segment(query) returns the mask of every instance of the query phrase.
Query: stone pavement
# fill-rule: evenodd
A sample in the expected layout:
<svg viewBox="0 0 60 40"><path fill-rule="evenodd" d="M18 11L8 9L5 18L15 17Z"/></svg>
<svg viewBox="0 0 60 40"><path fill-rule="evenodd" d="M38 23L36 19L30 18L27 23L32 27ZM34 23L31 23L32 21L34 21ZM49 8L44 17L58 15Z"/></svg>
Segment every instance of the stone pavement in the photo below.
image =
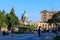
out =
<svg viewBox="0 0 60 40"><path fill-rule="evenodd" d="M57 34L51 33L41 33L41 37L38 37L38 34L14 34L14 36L12 38L10 34L10 36L6 35L8 36L0 36L0 40L53 40L56 35Z"/></svg>

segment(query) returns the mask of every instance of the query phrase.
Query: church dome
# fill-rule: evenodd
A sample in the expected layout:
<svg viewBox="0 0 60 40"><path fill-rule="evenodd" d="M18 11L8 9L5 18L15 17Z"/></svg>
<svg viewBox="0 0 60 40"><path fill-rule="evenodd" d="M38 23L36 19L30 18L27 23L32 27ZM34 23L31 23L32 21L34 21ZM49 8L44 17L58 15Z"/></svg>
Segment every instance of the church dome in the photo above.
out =
<svg viewBox="0 0 60 40"><path fill-rule="evenodd" d="M26 10L25 12L24 10L23 17L28 17L27 12L26 14Z"/></svg>
<svg viewBox="0 0 60 40"><path fill-rule="evenodd" d="M21 19L24 21L28 21L28 16L24 10L24 14L23 12Z"/></svg>

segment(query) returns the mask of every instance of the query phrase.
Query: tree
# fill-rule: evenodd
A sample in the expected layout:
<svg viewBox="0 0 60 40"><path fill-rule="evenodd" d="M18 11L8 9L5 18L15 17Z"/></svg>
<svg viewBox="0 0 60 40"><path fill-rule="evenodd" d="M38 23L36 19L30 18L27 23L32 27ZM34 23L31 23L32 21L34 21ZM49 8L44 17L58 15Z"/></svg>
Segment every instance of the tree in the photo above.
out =
<svg viewBox="0 0 60 40"><path fill-rule="evenodd" d="M59 35L55 37L54 40L60 40L60 35Z"/></svg>
<svg viewBox="0 0 60 40"><path fill-rule="evenodd" d="M14 8L12 8L10 14L6 14L6 21L8 25L8 27L9 31L11 27L15 26L15 28L18 24L19 26L19 21L17 16L15 14Z"/></svg>
<svg viewBox="0 0 60 40"><path fill-rule="evenodd" d="M19 24L19 22L18 18L15 14L15 12L14 8L12 8L10 14L11 15L11 19L12 25L16 25L15 26Z"/></svg>
<svg viewBox="0 0 60 40"><path fill-rule="evenodd" d="M15 26L16 28L19 24L19 21L17 15L16 17L14 8L12 8L10 13L6 13L5 10L1 10L3 11L0 10L0 29L2 27L8 27L9 31L11 28L11 27Z"/></svg>
<svg viewBox="0 0 60 40"><path fill-rule="evenodd" d="M11 24L11 18L10 14L6 14L6 22L8 26L8 29L9 31L12 25Z"/></svg>
<svg viewBox="0 0 60 40"><path fill-rule="evenodd" d="M0 28L3 27L7 27L6 20L5 10L1 11L0 12Z"/></svg>

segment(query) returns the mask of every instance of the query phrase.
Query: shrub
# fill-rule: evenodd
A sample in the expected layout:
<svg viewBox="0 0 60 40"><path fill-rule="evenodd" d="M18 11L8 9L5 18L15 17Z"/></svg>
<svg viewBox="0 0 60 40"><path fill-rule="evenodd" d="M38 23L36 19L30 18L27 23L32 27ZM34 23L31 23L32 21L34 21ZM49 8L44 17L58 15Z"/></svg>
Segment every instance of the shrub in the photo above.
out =
<svg viewBox="0 0 60 40"><path fill-rule="evenodd" d="M53 39L56 40L60 40L60 34L59 36L57 36Z"/></svg>
<svg viewBox="0 0 60 40"><path fill-rule="evenodd" d="M35 30L35 26L20 26L19 28L19 32L27 33L31 33Z"/></svg>

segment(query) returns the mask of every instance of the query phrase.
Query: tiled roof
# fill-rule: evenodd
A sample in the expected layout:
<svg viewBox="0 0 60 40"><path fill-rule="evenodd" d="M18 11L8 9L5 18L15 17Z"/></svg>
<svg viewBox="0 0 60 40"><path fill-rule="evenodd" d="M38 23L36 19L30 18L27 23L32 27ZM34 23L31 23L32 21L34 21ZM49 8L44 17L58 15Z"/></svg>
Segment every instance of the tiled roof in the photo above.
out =
<svg viewBox="0 0 60 40"><path fill-rule="evenodd" d="M41 11L41 13L45 13L49 11L46 10L42 10L44 11Z"/></svg>

